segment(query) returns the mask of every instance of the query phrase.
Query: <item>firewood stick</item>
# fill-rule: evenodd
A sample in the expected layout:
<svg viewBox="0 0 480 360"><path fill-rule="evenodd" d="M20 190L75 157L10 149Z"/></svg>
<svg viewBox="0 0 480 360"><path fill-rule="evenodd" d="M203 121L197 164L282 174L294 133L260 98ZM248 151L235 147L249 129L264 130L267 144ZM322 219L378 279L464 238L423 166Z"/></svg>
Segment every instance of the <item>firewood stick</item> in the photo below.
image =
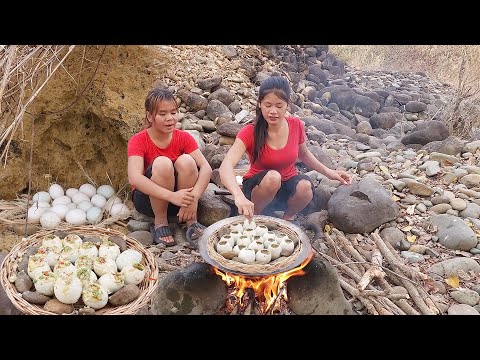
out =
<svg viewBox="0 0 480 360"><path fill-rule="evenodd" d="M408 315L419 315L419 312L412 307L408 302L407 300L403 299L397 299L399 300L392 299L393 302ZM383 278L382 279L378 279L378 282L380 286L384 289L388 291L391 291L392 289L391 285Z"/></svg>
<svg viewBox="0 0 480 360"><path fill-rule="evenodd" d="M350 242L339 230L334 228L333 231L337 236L337 238L341 241L343 245L347 250L353 257L355 259L360 262L366 262L366 260L353 246ZM368 268L366 267L362 267L362 265L360 265L364 270L364 271Z"/></svg>
<svg viewBox="0 0 480 360"><path fill-rule="evenodd" d="M394 313L388 309L376 298L372 298L372 303L377 310L380 315L394 315Z"/></svg>
<svg viewBox="0 0 480 360"><path fill-rule="evenodd" d="M376 309L373 305L370 300L364 297L355 295L358 291L357 289L356 289L345 281L339 278L340 286L354 297L358 299L367 309L367 310L370 314L377 315L379 314Z"/></svg>
<svg viewBox="0 0 480 360"><path fill-rule="evenodd" d="M392 251L390 251L385 243L381 237L376 233L372 233L371 236L380 251L390 264L396 268L404 272L409 275L414 279L419 279L424 280L428 278L428 276L407 266L400 260L396 258Z"/></svg>
<svg viewBox="0 0 480 360"><path fill-rule="evenodd" d="M406 288L412 298L413 302L416 304L420 311L423 315L435 315L435 312L428 307L428 306L423 300L419 294L415 286L409 282L402 279L403 286Z"/></svg>
<svg viewBox="0 0 480 360"><path fill-rule="evenodd" d="M362 278L358 274L338 260L331 257L323 253L318 253L323 257L331 263L341 269L349 276L353 279L358 282ZM404 299L399 299L397 305L402 310L407 314L412 315L418 315L419 313ZM392 287L383 279L379 279L381 283L383 280L383 287L387 289ZM352 293L352 292L345 288L350 294L360 300L361 295L357 297L356 292ZM364 300L362 303L367 307ZM341 277L341 281L346 282ZM385 284L388 284L387 288ZM352 287L352 289L358 290ZM396 301L393 302L396 303Z"/></svg>
<svg viewBox="0 0 480 360"><path fill-rule="evenodd" d="M350 263L351 261L351 259L347 257L341 249L335 243L328 233L325 233L327 242L332 248L337 256L341 261ZM364 273L363 269L361 269L355 264L352 263L347 265L352 269L352 270L361 275Z"/></svg>
<svg viewBox="0 0 480 360"><path fill-rule="evenodd" d="M370 283L374 278L378 279L382 278L383 279L386 275L381 268L383 259L381 253L378 249L375 249L372 254L372 262L373 266L366 271L362 278L359 282L357 286L360 290L364 290Z"/></svg>

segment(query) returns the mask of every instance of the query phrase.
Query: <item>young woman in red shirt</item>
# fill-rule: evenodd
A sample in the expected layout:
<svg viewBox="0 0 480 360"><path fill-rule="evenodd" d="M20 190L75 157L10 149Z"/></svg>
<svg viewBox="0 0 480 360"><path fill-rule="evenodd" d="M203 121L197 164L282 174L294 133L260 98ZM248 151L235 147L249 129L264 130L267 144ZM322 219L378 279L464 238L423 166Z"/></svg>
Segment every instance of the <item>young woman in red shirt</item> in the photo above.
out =
<svg viewBox="0 0 480 360"><path fill-rule="evenodd" d="M175 242L168 224L168 215L177 215L180 222L187 222L187 240L196 247L196 241L205 227L197 222L197 212L198 200L205 190L210 180L212 169L199 149L197 143L189 133L176 129L177 115L178 111L175 99L170 91L156 87L148 93L145 102L146 115L145 120L145 129L130 138L128 145L128 174L129 182L133 189L133 200L136 210L155 219L151 229L155 243L163 243L168 246L174 245Z"/></svg>
<svg viewBox="0 0 480 360"><path fill-rule="evenodd" d="M347 172L340 170L334 170L330 169L317 160L307 147L305 142L306 138L304 124L298 117L286 117L287 108L290 100L291 90L287 79L279 76L272 76L263 81L260 87L256 110L256 121L242 128L220 167L221 181L234 197L239 214L243 214L250 218L255 214L263 214L270 215L276 210L284 211L283 219L296 223L295 218L296 214L307 206L313 197L314 187L309 177L305 175L299 175L295 165L298 157L308 168L316 170L331 179L337 180L346 185L351 184L351 177ZM248 172L244 175L242 190L237 183L234 168L246 150L251 164Z"/></svg>

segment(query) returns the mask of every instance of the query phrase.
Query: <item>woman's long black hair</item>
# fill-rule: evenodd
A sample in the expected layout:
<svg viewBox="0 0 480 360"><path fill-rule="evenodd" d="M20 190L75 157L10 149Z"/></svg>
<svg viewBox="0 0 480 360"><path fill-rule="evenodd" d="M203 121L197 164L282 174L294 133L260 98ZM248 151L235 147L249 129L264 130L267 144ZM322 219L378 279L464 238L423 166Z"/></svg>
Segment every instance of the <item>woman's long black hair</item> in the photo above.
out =
<svg viewBox="0 0 480 360"><path fill-rule="evenodd" d="M261 112L260 103L264 98L267 95L273 92L277 96L289 104L290 101L291 89L287 79L280 76L271 76L262 82L259 91L256 109L256 116L254 130L254 144L253 163L257 160L266 142L268 133L268 124Z"/></svg>

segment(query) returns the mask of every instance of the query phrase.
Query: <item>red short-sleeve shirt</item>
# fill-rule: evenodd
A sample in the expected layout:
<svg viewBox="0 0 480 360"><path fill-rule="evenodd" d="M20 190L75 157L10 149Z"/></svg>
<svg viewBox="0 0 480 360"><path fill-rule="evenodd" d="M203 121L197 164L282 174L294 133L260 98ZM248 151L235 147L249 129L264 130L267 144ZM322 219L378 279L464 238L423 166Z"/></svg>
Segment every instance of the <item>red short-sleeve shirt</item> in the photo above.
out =
<svg viewBox="0 0 480 360"><path fill-rule="evenodd" d="M198 145L192 135L184 131L178 129L174 129L171 142L166 148L160 148L153 143L146 129L145 129L130 138L127 149L128 157L133 156L140 156L144 158L144 175L147 168L152 164L156 157L161 156L166 156L173 162L180 156L184 154L189 154L199 148Z"/></svg>
<svg viewBox="0 0 480 360"><path fill-rule="evenodd" d="M289 128L289 134L287 143L283 149L273 149L266 143L257 160L253 164L254 138L254 125L250 124L241 129L236 136L244 142L251 165L249 171L244 175L244 179L248 179L261 172L267 170L277 170L281 175L282 181L285 181L299 174L294 164L298 158L299 146L305 142L305 131L303 122L298 117L286 117Z"/></svg>

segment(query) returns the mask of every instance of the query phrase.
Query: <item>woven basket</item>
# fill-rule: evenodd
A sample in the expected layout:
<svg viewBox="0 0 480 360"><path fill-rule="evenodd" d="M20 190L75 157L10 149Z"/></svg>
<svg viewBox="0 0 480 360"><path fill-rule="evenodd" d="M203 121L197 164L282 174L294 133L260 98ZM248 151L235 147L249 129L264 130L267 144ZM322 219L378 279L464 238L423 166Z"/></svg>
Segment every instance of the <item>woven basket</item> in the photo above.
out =
<svg viewBox="0 0 480 360"><path fill-rule="evenodd" d="M136 250L142 254L142 264L145 268L145 277L143 281L137 285L141 291L139 297L130 303L120 306L113 306L109 303L103 308L95 311L95 314L108 315L132 315L149 302L152 294L157 284L159 270L155 259L152 254L143 247L139 242L134 239L127 237L122 233L116 230L108 229L85 227L72 227L61 230L70 233L87 236L120 236L127 242L127 248ZM0 282L9 298L15 307L25 314L36 315L56 315L55 313L45 310L42 305L37 305L27 302L16 289L13 283L9 281L9 276L15 273L13 269L15 263L18 262L17 255L20 252L25 252L30 246L39 246L44 236L55 232L56 230L44 231L37 232L37 233L23 240L13 247L0 266ZM74 304L75 310L84 307L83 302ZM74 311L73 314L78 313Z"/></svg>
<svg viewBox="0 0 480 360"><path fill-rule="evenodd" d="M206 229L198 241L200 253L206 262L228 273L237 274L252 277L259 277L282 273L299 266L308 258L311 251L310 241L303 231L297 226L287 221L273 217L259 215L252 218L257 225L265 225L270 230L279 231L285 234L296 243L294 251L290 256L277 259L267 264L246 264L233 260L226 259L215 250L217 244L221 236L229 232L229 226L238 222L243 223L246 216L239 216L227 218L213 224Z"/></svg>

